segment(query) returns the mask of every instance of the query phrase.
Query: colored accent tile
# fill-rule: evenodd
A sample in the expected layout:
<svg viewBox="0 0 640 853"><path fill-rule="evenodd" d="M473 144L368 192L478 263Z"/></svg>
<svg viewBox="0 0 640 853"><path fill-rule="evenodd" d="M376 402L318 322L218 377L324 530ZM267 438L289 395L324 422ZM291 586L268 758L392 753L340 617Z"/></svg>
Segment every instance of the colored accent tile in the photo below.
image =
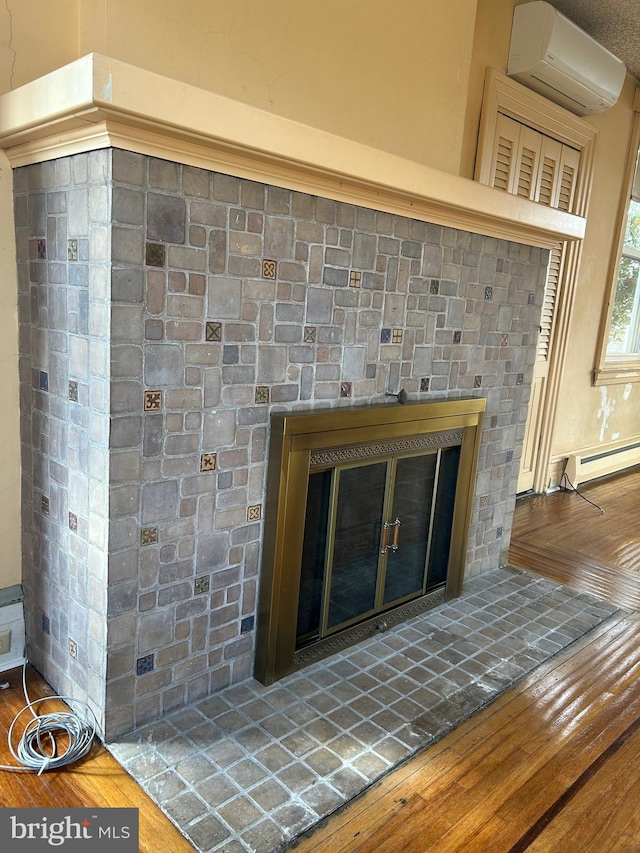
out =
<svg viewBox="0 0 640 853"><path fill-rule="evenodd" d="M194 594L196 595L203 594L209 592L210 588L210 575L205 575L200 577L196 577L194 580Z"/></svg>
<svg viewBox="0 0 640 853"><path fill-rule="evenodd" d="M488 496L481 496L480 501L480 507L483 508L489 507L488 506L489 501Z"/></svg>
<svg viewBox="0 0 640 853"><path fill-rule="evenodd" d="M40 390L48 392L49 388L48 381L48 373L44 371L40 371L39 376L39 384Z"/></svg>
<svg viewBox="0 0 640 853"><path fill-rule="evenodd" d="M42 511L45 515L49 515L50 511L50 504L49 497L42 495L41 498L41 507Z"/></svg>
<svg viewBox="0 0 640 853"><path fill-rule="evenodd" d="M72 639L68 637L68 643L69 653L72 658L77 659L77 655L78 651L77 643Z"/></svg>
<svg viewBox="0 0 640 853"><path fill-rule="evenodd" d="M491 428L496 428L498 425L498 416L496 415L492 415L491 417L490 424Z"/></svg>
<svg viewBox="0 0 640 853"><path fill-rule="evenodd" d="M508 450L506 456L506 460L507 462L511 462L513 459L513 450Z"/></svg>
<svg viewBox="0 0 640 853"><path fill-rule="evenodd" d="M213 471L216 469L217 461L217 453L213 452L214 453L205 453L201 454L200 461L200 472L206 472Z"/></svg>
<svg viewBox="0 0 640 853"><path fill-rule="evenodd" d="M461 330L455 330L453 334L453 343L456 344L460 344L461 342L462 333Z"/></svg>
<svg viewBox="0 0 640 853"><path fill-rule="evenodd" d="M161 267L165 266L166 256L166 250L163 244L147 242L146 247L146 265L151 266Z"/></svg>
<svg viewBox="0 0 640 853"><path fill-rule="evenodd" d="M304 331L304 343L315 343L316 341L317 331L316 327L312 326L305 326Z"/></svg>
<svg viewBox="0 0 640 853"><path fill-rule="evenodd" d="M352 395L352 382L341 382L340 389L340 398L350 398Z"/></svg>
<svg viewBox="0 0 640 853"><path fill-rule="evenodd" d="M488 286L486 287L485 288L485 297L484 295L485 300L492 300L492 286Z"/></svg>
<svg viewBox="0 0 640 853"><path fill-rule="evenodd" d="M205 336L207 341L214 342L220 342L222 339L222 323L218 322L207 322L206 327Z"/></svg>
<svg viewBox="0 0 640 853"><path fill-rule="evenodd" d="M275 280L277 275L277 261L269 259L264 259L262 263L262 274L263 278Z"/></svg>
<svg viewBox="0 0 640 853"><path fill-rule="evenodd" d="M42 627L42 631L47 634L50 635L51 632L50 619L49 617L43 614L42 617L42 621L41 625Z"/></svg>
<svg viewBox="0 0 640 853"><path fill-rule="evenodd" d="M517 373L516 384L518 385L522 385L524 380L524 376L523 373L519 373L518 375Z"/></svg>
<svg viewBox="0 0 640 853"><path fill-rule="evenodd" d="M350 271L349 287L361 288L361 278L362 274L358 271Z"/></svg>
<svg viewBox="0 0 640 853"><path fill-rule="evenodd" d="M241 620L241 633L246 633L250 631L254 628L255 618L252 614L251 616L246 617Z"/></svg>
<svg viewBox="0 0 640 853"><path fill-rule="evenodd" d="M391 339L391 329L387 328L382 328L380 338L381 343L390 343Z"/></svg>
<svg viewBox="0 0 640 853"><path fill-rule="evenodd" d="M69 511L69 529L75 532L78 530L78 520L77 516L73 513Z"/></svg>
<svg viewBox="0 0 640 853"><path fill-rule="evenodd" d="M474 377L474 388L480 388L482 384L482 376L478 375L477 375L475 376Z"/></svg>
<svg viewBox="0 0 640 853"><path fill-rule="evenodd" d="M144 411L157 411L162 409L162 391L158 390L152 391L144 391Z"/></svg>
<svg viewBox="0 0 640 853"><path fill-rule="evenodd" d="M68 240L67 253L67 261L73 262L78 260L78 240L74 238Z"/></svg>
<svg viewBox="0 0 640 853"><path fill-rule="evenodd" d="M78 381L70 380L68 384L68 397L70 401L75 402L79 402L79 390Z"/></svg>
<svg viewBox="0 0 640 853"><path fill-rule="evenodd" d="M496 533L496 538L502 538L503 534L503 527L501 526L497 528Z"/></svg>
<svg viewBox="0 0 640 853"><path fill-rule="evenodd" d="M141 658L137 659L136 666L136 675L139 676L153 671L154 667L154 653L151 653Z"/></svg>
<svg viewBox="0 0 640 853"><path fill-rule="evenodd" d="M528 294L528 305L533 306L531 305L535 305L535 293L532 292Z"/></svg>
<svg viewBox="0 0 640 853"><path fill-rule="evenodd" d="M403 329L393 329L392 336L392 343L402 343L403 337Z"/></svg>
<svg viewBox="0 0 640 853"><path fill-rule="evenodd" d="M269 386L256 386L255 391L255 404L262 404L269 403L270 395L270 391Z"/></svg>
<svg viewBox="0 0 640 853"><path fill-rule="evenodd" d="M508 346L509 341L509 337L508 334L503 334L501 340L501 346Z"/></svg>
<svg viewBox="0 0 640 853"><path fill-rule="evenodd" d="M427 392L429 391L430 383L430 378L428 377L422 377L420 380L420 391L423 392Z"/></svg>
<svg viewBox="0 0 640 853"><path fill-rule="evenodd" d="M46 239L37 239L37 260L46 260L47 256L46 243Z"/></svg>
<svg viewBox="0 0 640 853"><path fill-rule="evenodd" d="M247 521L251 522L261 520L262 506L263 505L259 504L257 505L253 505L248 507L247 514Z"/></svg>
<svg viewBox="0 0 640 853"><path fill-rule="evenodd" d="M439 280L432 279L430 282L430 294L435 295L439 294Z"/></svg>
<svg viewBox="0 0 640 853"><path fill-rule="evenodd" d="M158 542L158 527L153 527L151 528L143 528L141 531L141 546L145 546L159 543Z"/></svg>

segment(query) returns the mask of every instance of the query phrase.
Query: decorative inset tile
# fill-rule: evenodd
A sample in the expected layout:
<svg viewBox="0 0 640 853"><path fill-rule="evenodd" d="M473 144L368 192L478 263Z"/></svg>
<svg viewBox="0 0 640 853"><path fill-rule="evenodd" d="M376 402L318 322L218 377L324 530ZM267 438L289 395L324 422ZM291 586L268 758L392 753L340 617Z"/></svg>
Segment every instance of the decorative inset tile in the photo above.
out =
<svg viewBox="0 0 640 853"><path fill-rule="evenodd" d="M496 428L498 425L498 416L496 415L492 415L490 420L490 424L491 428Z"/></svg>
<svg viewBox="0 0 640 853"><path fill-rule="evenodd" d="M484 295L485 300L492 300L492 286L486 286L485 289L485 297Z"/></svg>
<svg viewBox="0 0 640 853"><path fill-rule="evenodd" d="M348 381L343 381L345 382L341 382L340 389L340 398L350 398L352 395L352 383Z"/></svg>
<svg viewBox="0 0 640 853"><path fill-rule="evenodd" d="M158 543L158 527L150 527L148 528L142 528L140 536L141 546L146 546Z"/></svg>
<svg viewBox="0 0 640 853"><path fill-rule="evenodd" d="M222 323L218 322L206 322L205 337L207 341L216 342L220 342L222 339Z"/></svg>
<svg viewBox="0 0 640 853"><path fill-rule="evenodd" d="M162 390L149 390L144 392L144 411L157 411L162 409Z"/></svg>
<svg viewBox="0 0 640 853"><path fill-rule="evenodd" d="M69 654L72 658L77 659L78 650L77 643L72 638L68 638L68 646Z"/></svg>
<svg viewBox="0 0 640 853"><path fill-rule="evenodd" d="M361 288L361 279L362 275L360 271L350 271L349 285L350 287Z"/></svg>
<svg viewBox="0 0 640 853"><path fill-rule="evenodd" d="M43 391L48 392L49 388L49 380L48 373L44 371L39 371L39 388Z"/></svg>
<svg viewBox="0 0 640 853"><path fill-rule="evenodd" d="M50 636L51 631L50 618L44 614L42 614L42 621L41 623L42 631Z"/></svg>
<svg viewBox="0 0 640 853"><path fill-rule="evenodd" d="M475 376L474 377L474 388L480 388L482 385L482 377L481 375L477 375Z"/></svg>
<svg viewBox="0 0 640 853"><path fill-rule="evenodd" d="M210 575L203 575L205 576L196 577L194 580L194 594L197 595L208 593L210 589Z"/></svg>
<svg viewBox="0 0 640 853"><path fill-rule="evenodd" d="M508 346L509 341L509 337L508 334L503 334L501 338L501 346Z"/></svg>
<svg viewBox="0 0 640 853"><path fill-rule="evenodd" d="M403 329L398 328L394 328L392 334L392 342L397 344L398 343L402 343L403 337Z"/></svg>
<svg viewBox="0 0 640 853"><path fill-rule="evenodd" d="M263 278L268 279L275 280L277 276L277 263L275 260L267 259L263 259L262 264L262 274Z"/></svg>
<svg viewBox="0 0 640 853"><path fill-rule="evenodd" d="M270 395L270 391L269 386L266 386L256 386L255 391L254 399L256 404L262 404L269 403Z"/></svg>
<svg viewBox="0 0 640 853"><path fill-rule="evenodd" d="M528 305L532 306L535 305L535 294L536 293L532 292L528 294Z"/></svg>
<svg viewBox="0 0 640 853"><path fill-rule="evenodd" d="M522 385L524 380L524 376L523 373L518 373L516 379L516 384L518 385Z"/></svg>
<svg viewBox="0 0 640 853"><path fill-rule="evenodd" d="M430 377L422 377L420 380L420 391L423 392L428 392L430 387Z"/></svg>
<svg viewBox="0 0 640 853"><path fill-rule="evenodd" d="M47 256L46 239L37 239L37 260L46 260Z"/></svg>
<svg viewBox="0 0 640 853"><path fill-rule="evenodd" d="M77 532L78 528L78 520L77 516L73 513L69 511L68 521L69 525L69 529L74 532Z"/></svg>
<svg viewBox="0 0 640 853"><path fill-rule="evenodd" d="M513 461L513 450L508 450L506 456L506 461L509 462Z"/></svg>
<svg viewBox="0 0 640 853"><path fill-rule="evenodd" d="M213 452L201 454L200 461L200 472L208 472L216 470L217 460L217 453Z"/></svg>
<svg viewBox="0 0 640 853"><path fill-rule="evenodd" d="M74 380L69 380L68 385L68 397L70 401L75 402L79 402L79 389L78 382Z"/></svg>
<svg viewBox="0 0 640 853"><path fill-rule="evenodd" d="M391 342L391 329L387 328L381 328L380 341L383 344Z"/></svg>
<svg viewBox="0 0 640 853"><path fill-rule="evenodd" d="M461 343L462 331L460 330L455 330L453 334L453 343L455 344L459 344Z"/></svg>
<svg viewBox="0 0 640 853"><path fill-rule="evenodd" d="M501 526L496 529L496 538L502 538L503 534L503 527Z"/></svg>
<svg viewBox="0 0 640 853"><path fill-rule="evenodd" d="M166 258L166 248L163 244L148 242L146 245L146 265L150 266L161 267L165 266Z"/></svg>
<svg viewBox="0 0 640 853"><path fill-rule="evenodd" d="M151 653L136 660L136 675L139 676L153 671L154 667L154 653Z"/></svg>
<svg viewBox="0 0 640 853"><path fill-rule="evenodd" d="M317 330L315 326L304 326L304 343L316 343Z"/></svg>
<svg viewBox="0 0 640 853"><path fill-rule="evenodd" d="M44 515L49 515L50 511L50 502L48 496L42 495L41 498L41 509Z"/></svg>
<svg viewBox="0 0 640 853"><path fill-rule="evenodd" d="M480 501L480 508L484 508L488 507L489 502L489 498L485 495L486 496L481 496Z"/></svg>
<svg viewBox="0 0 640 853"><path fill-rule="evenodd" d="M435 295L439 294L439 284L440 284L439 280L433 279L430 282L430 291L429 289L430 294Z"/></svg>
<svg viewBox="0 0 640 853"><path fill-rule="evenodd" d="M241 621L241 633L246 633L254 629L255 619L254 615L245 617Z"/></svg>
<svg viewBox="0 0 640 853"><path fill-rule="evenodd" d="M73 262L78 260L78 239L72 238L68 239L67 252L67 261Z"/></svg>
<svg viewBox="0 0 640 853"><path fill-rule="evenodd" d="M257 521L261 519L262 507L261 503L257 505L248 506L247 515L247 521L251 522L253 521Z"/></svg>

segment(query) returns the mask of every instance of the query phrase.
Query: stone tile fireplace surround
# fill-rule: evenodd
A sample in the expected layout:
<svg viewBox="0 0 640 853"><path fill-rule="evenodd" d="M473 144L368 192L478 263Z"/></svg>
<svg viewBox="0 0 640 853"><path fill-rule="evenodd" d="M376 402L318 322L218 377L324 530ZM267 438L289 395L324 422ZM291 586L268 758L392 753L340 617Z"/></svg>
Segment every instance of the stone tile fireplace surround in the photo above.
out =
<svg viewBox="0 0 640 853"><path fill-rule="evenodd" d="M270 412L397 402L384 394L404 388L412 401L482 396L486 405L467 555L467 578L505 563L548 254L546 250L111 147L17 168L14 174L20 317L25 604L30 659L57 690L91 702L108 739L252 675Z"/></svg>

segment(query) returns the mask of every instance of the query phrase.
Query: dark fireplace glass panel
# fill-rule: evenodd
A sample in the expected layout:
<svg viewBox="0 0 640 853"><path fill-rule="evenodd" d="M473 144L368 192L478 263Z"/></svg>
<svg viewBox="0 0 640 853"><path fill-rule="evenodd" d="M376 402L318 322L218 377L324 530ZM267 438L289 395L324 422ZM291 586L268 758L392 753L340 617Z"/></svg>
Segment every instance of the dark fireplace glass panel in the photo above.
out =
<svg viewBox="0 0 640 853"><path fill-rule="evenodd" d="M332 471L314 472L309 475L305 522L297 622L297 635L299 642L308 639L316 639L319 633L326 554L326 547L330 506Z"/></svg>
<svg viewBox="0 0 640 853"><path fill-rule="evenodd" d="M328 627L332 628L365 615L373 610L375 602L380 546L381 521L383 512L387 463L381 462L340 471L335 524L335 539L331 574L328 619Z"/></svg>
<svg viewBox="0 0 640 853"><path fill-rule="evenodd" d="M427 577L427 590L441 585L446 582L450 551L456 489L461 447L457 446L446 449L442 451L435 506L432 539Z"/></svg>
<svg viewBox="0 0 640 853"><path fill-rule="evenodd" d="M391 521L400 520L398 535L398 550L388 552L384 597L385 606L398 600L422 594L424 588L430 520L437 463L437 454L433 454L397 459L392 516ZM393 536L393 528L391 528L389 542Z"/></svg>

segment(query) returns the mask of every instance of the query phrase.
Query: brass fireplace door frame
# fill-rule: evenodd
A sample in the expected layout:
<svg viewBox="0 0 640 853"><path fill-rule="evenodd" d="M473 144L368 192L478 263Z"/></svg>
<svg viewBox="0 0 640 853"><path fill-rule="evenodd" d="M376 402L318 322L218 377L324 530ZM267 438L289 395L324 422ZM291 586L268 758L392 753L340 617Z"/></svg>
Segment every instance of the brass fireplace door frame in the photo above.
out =
<svg viewBox="0 0 640 853"><path fill-rule="evenodd" d="M462 589L475 482L475 476L485 398L469 398L402 405L392 404L362 408L343 408L305 412L275 413L271 416L271 427L263 554L262 560L254 674L263 684L269 684L293 671L296 640L296 626L307 493L312 453L366 445L379 446L383 453L385 443L415 438L419 442L429 441L429 436L452 431L460 431L460 457L445 598L457 597Z"/></svg>

